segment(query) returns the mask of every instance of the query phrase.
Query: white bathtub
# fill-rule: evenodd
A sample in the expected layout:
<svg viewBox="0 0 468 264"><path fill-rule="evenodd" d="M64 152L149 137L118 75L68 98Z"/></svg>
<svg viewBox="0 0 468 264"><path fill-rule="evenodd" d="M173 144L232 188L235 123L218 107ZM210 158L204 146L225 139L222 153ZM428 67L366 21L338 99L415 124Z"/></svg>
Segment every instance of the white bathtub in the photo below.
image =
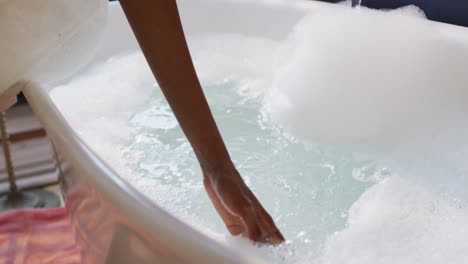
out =
<svg viewBox="0 0 468 264"><path fill-rule="evenodd" d="M41 120L54 144L60 175L60 180L66 203L76 234L77 242L81 246L84 263L264 263L262 260L218 243L183 223L154 204L125 182L83 142L69 126L51 100L46 89L42 88L40 83L30 82L24 88L24 92L34 110ZM186 34L201 34L211 32L238 33L276 39L283 39L297 21L306 14L326 4L309 1L279 0L274 1L228 0L184 0L178 1ZM105 59L113 54L126 50L139 49L118 3L110 4L108 26L104 36L102 46L94 58L94 62ZM446 32L458 40L468 42L468 30L458 27L435 23Z"/></svg>

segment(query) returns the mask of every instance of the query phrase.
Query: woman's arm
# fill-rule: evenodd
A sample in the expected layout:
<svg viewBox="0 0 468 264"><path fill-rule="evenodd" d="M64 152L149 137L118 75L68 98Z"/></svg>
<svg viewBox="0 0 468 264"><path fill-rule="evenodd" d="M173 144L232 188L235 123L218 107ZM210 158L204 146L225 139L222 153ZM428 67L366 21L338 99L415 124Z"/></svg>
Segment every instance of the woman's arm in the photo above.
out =
<svg viewBox="0 0 468 264"><path fill-rule="evenodd" d="M121 0L120 2L153 73L157 80L182 129L192 146L201 167L204 177L204 184L209 196L232 235L245 234L254 241L273 243L279 243L284 240L281 234L270 217L243 181L233 164L211 113L194 68L186 42L175 0Z"/></svg>

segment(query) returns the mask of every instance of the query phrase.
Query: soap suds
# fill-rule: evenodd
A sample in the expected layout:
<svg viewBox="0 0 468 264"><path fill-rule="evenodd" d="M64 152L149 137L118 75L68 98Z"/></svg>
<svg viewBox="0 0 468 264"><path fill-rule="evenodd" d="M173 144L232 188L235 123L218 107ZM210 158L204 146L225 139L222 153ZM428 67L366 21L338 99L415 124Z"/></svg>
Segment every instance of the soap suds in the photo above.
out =
<svg viewBox="0 0 468 264"><path fill-rule="evenodd" d="M266 101L266 108L274 119L297 137L310 141L363 146L402 144L440 125L441 121L460 111L468 112L468 107L465 102L468 98L468 82L466 49L446 40L434 24L418 17L404 15L399 12L383 12L365 9L355 10L342 8L326 11L311 15L300 22L284 47L279 62L279 68L275 75L272 92Z"/></svg>

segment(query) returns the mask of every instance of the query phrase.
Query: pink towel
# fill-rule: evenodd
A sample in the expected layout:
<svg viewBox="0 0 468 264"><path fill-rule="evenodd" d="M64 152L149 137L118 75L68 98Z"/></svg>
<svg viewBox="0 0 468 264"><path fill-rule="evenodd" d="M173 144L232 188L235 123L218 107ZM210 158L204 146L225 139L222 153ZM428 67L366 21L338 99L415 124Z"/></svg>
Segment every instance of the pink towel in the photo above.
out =
<svg viewBox="0 0 468 264"><path fill-rule="evenodd" d="M66 209L62 208L43 209L31 209L5 212L0 214L0 263L11 264L18 264L55 263L64 264L81 263L80 250L75 241L75 237L68 217Z"/></svg>

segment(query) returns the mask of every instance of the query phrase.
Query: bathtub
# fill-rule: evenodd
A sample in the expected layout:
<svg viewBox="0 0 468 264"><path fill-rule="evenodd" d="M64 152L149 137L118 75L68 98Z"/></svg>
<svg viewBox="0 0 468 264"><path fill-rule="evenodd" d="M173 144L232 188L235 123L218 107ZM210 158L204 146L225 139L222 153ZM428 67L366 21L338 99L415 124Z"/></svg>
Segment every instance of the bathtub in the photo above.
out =
<svg viewBox="0 0 468 264"><path fill-rule="evenodd" d="M47 87L34 78L22 83L24 92L33 109L42 122L53 143L61 186L78 245L81 247L83 263L265 263L262 259L222 244L183 223L150 201L122 179L86 145L71 128L50 99ZM283 39L297 21L306 14L328 4L309 1L279 0L274 1L228 0L202 0L192 1L178 1L184 27L187 34L200 34L218 32L241 33L245 35L260 36L278 40ZM119 4L114 2L109 6L107 27L104 32L100 47L93 58L93 62L101 61L118 52L138 49L138 46ZM438 27L458 41L468 42L468 30L457 26L435 23Z"/></svg>

